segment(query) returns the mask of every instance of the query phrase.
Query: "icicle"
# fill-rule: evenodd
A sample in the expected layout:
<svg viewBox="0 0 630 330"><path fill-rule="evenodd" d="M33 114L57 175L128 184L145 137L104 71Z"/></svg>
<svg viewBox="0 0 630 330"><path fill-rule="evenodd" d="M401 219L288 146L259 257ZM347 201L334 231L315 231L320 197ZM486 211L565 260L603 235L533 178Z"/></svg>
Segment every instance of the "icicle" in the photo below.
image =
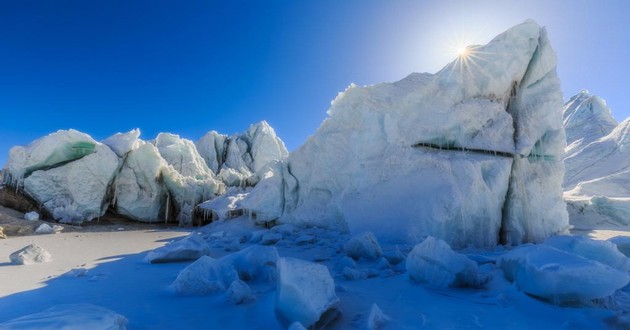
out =
<svg viewBox="0 0 630 330"><path fill-rule="evenodd" d="M167 198L165 214L165 225L168 222L169 214L170 199L170 195L171 194L167 193Z"/></svg>

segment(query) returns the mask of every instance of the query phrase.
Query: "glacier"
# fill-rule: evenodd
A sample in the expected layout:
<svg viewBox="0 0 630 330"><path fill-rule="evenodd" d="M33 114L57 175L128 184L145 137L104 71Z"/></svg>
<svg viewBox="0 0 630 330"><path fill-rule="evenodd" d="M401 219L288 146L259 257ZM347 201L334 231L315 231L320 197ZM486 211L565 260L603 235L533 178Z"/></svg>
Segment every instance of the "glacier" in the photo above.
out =
<svg viewBox="0 0 630 330"><path fill-rule="evenodd" d="M476 246L483 247L541 241L550 236L568 231L568 218L562 194L563 156L566 145L562 119L562 97L556 72L556 56L548 41L545 29L530 20L508 30L484 46L471 46L469 56L459 58L435 74L412 74L398 82L361 87L353 85L337 96L317 132L287 158L284 166L278 166L273 174L266 175L250 194L280 196L280 202L273 204L269 198L244 199L248 213L284 223L335 228L352 233L373 232L380 241L416 243L429 235L442 239L454 247ZM257 192L265 186L266 192Z"/></svg>
<svg viewBox="0 0 630 330"><path fill-rule="evenodd" d="M564 179L564 196L572 225L579 229L615 229L630 228L630 172L630 161L627 155L629 144L630 118L619 123L612 117L611 110L603 99L586 91L582 91L568 100L563 109L564 124L568 143L564 160L566 169Z"/></svg>
<svg viewBox="0 0 630 330"><path fill-rule="evenodd" d="M109 212L142 222L176 222L185 226L202 223L213 219L212 215L199 211L198 204L226 193L226 188L231 186L240 187L254 186L260 179L255 175L270 162L285 159L288 153L284 144L277 136L269 124L263 121L252 125L243 134L236 134L229 138L212 131L196 143L174 134L160 132L154 140L146 141L139 138L141 133L138 128L125 133L116 133L99 143L87 134L73 130L60 130L36 140L24 147L13 147L3 173L3 182L12 186L18 191L34 199L57 221L76 224L97 219ZM208 142L208 136L218 136L217 141ZM226 150L235 150L230 155Z"/></svg>

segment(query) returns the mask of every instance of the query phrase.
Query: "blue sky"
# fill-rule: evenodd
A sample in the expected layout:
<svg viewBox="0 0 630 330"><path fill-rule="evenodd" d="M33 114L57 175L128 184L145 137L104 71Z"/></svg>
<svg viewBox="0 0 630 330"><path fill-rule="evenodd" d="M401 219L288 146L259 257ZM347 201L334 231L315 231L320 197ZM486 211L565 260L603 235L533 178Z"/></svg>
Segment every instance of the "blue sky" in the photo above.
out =
<svg viewBox="0 0 630 330"><path fill-rule="evenodd" d="M5 163L11 145L24 145L37 138L60 129L74 128L92 135L97 140L138 127L142 130L142 139L153 139L158 132L167 131L195 140L211 129L230 134L243 131L252 123L267 119L291 151L296 148L321 124L332 99L352 82L362 85L401 79L411 72L435 72L456 57L450 48L456 42L484 43L508 28L530 18L547 27L552 44L559 57L558 70L566 100L581 89L587 89L607 100L618 121L630 116L630 67L630 24L624 16L630 9L629 1L402 1L342 0L292 1L134 1L130 0L56 1L0 0L0 165Z"/></svg>

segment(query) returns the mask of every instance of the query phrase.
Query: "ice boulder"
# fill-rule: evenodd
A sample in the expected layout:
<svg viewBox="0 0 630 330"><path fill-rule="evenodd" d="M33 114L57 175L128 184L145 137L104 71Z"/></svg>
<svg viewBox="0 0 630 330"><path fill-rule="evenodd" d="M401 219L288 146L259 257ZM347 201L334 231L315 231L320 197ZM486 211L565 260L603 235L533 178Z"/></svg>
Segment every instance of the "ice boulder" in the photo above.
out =
<svg viewBox="0 0 630 330"><path fill-rule="evenodd" d="M210 217L214 220L219 220L230 219L245 213L241 204L242 200L247 196L248 192L245 190L235 187L228 187L226 193L210 200L208 200L198 205L199 208L205 212L211 213L206 217Z"/></svg>
<svg viewBox="0 0 630 330"><path fill-rule="evenodd" d="M213 173L208 167L206 163L197 150L193 142L189 140L181 138L177 135L168 133L159 133L155 141L155 144L160 154L166 161L170 165L183 176L192 177L200 180L214 177Z"/></svg>
<svg viewBox="0 0 630 330"><path fill-rule="evenodd" d="M620 252L615 244L607 241L593 240L584 236L564 236L556 236L545 240L544 244L554 247L560 250L581 256L587 259L594 260L609 266L626 272L630 272L630 259Z"/></svg>
<svg viewBox="0 0 630 330"><path fill-rule="evenodd" d="M326 266L293 258L279 258L278 263L278 277L276 295L276 313L288 324L298 322L308 329L315 324L324 326L338 315L337 307L340 301L335 292L335 283Z"/></svg>
<svg viewBox="0 0 630 330"><path fill-rule="evenodd" d="M498 265L503 271L507 279L515 283L518 288L526 293L556 302L584 302L592 299L603 298L611 295L617 290L627 285L630 280L630 276L627 272L616 269L601 263L569 252L563 251L546 244L537 245L522 245L498 258Z"/></svg>
<svg viewBox="0 0 630 330"><path fill-rule="evenodd" d="M133 149L137 148L140 144L140 140L138 139L141 133L139 129L137 128L125 133L117 133L113 135L102 141L102 143L108 146L120 157L124 157L127 153Z"/></svg>
<svg viewBox="0 0 630 330"><path fill-rule="evenodd" d="M49 224L43 223L36 228L35 233L38 234L51 234L54 232L53 227L52 228Z"/></svg>
<svg viewBox="0 0 630 330"><path fill-rule="evenodd" d="M57 305L38 313L25 316L2 323L0 323L0 328L6 330L14 329L27 330L56 329L80 329L103 330L125 330L128 320L123 316L111 310L98 306L90 304L65 304L63 305Z"/></svg>
<svg viewBox="0 0 630 330"><path fill-rule="evenodd" d="M38 139L32 142L26 147L20 146L13 147L10 151L9 157L6 164L6 169L8 173L12 178L14 184L35 171L49 169L86 156L95 152L96 141L86 134L75 130L60 130Z"/></svg>
<svg viewBox="0 0 630 330"><path fill-rule="evenodd" d="M607 241L612 243L617 246L618 251L625 255L625 256L630 257L630 237L626 236L616 236L609 239Z"/></svg>
<svg viewBox="0 0 630 330"><path fill-rule="evenodd" d="M193 233L184 238L166 245L158 248L148 253L145 260L150 263L157 263L176 262L190 260L195 260L210 253L210 249L206 241L199 235L194 233Z"/></svg>
<svg viewBox="0 0 630 330"><path fill-rule="evenodd" d="M424 241L414 247L407 257L406 266L410 277L414 280L438 288L469 286L473 286L478 284L478 271L477 264L464 255L453 251L445 241L431 237L427 237Z"/></svg>
<svg viewBox="0 0 630 330"><path fill-rule="evenodd" d="M227 255L220 259L221 262L230 265L237 271L239 278L246 281L258 279L265 281L274 280L276 277L276 263L279 257L278 250L274 247L254 245L240 251Z"/></svg>
<svg viewBox="0 0 630 330"><path fill-rule="evenodd" d="M27 265L37 263L49 262L52 261L52 257L50 253L43 248L39 246L34 244L30 244L24 248L19 250L15 252L10 255L10 259L12 263L22 265Z"/></svg>
<svg viewBox="0 0 630 330"><path fill-rule="evenodd" d="M385 315L375 302L373 303L370 309L368 316L367 329L370 330L377 330L384 326L389 320L389 317Z"/></svg>
<svg viewBox="0 0 630 330"><path fill-rule="evenodd" d="M568 230L567 214L562 195L563 155L566 142L562 125L562 95L556 71L556 58L545 30L532 21L527 21L501 34L484 46L471 47L469 57L460 57L436 74L412 74L398 82L359 87L354 84L336 97L328 111L329 116L306 142L289 156L283 177L295 179L297 189L278 190L284 203L279 221L340 229L354 234L371 230L381 242L415 244L428 235L440 238L456 248L470 246L491 247L499 243L518 244L525 242L541 242L548 237Z"/></svg>
<svg viewBox="0 0 630 330"><path fill-rule="evenodd" d="M230 264L222 262L207 256L203 256L181 271L171 286L176 293L186 295L201 295L222 292L226 291L233 282L238 279L238 275L234 269Z"/></svg>
<svg viewBox="0 0 630 330"><path fill-rule="evenodd" d="M356 259L363 258L369 260L375 260L379 258L383 253L381 248L376 238L372 232L363 232L352 237L346 242L344 246L344 250L349 257Z"/></svg>
<svg viewBox="0 0 630 330"><path fill-rule="evenodd" d="M30 221L35 221L39 220L39 216L40 217L38 213L34 211L30 212L28 212L24 214L24 219Z"/></svg>
<svg viewBox="0 0 630 330"><path fill-rule="evenodd" d="M58 221L71 223L80 223L84 221L89 221L104 214L109 204L107 197L110 185L113 180L119 165L118 158L110 148L94 141L86 149L90 150L89 154L66 163L58 164L48 169L39 169L24 178L24 190L42 204L45 209Z"/></svg>
<svg viewBox="0 0 630 330"><path fill-rule="evenodd" d="M150 143L142 142L137 148L130 151L127 155L124 163L116 176L114 184L113 202L112 203L117 213L135 220L147 222L162 220L170 215L167 209L170 203L167 188L163 185L162 169L168 166L165 160L161 157L157 148Z"/></svg>

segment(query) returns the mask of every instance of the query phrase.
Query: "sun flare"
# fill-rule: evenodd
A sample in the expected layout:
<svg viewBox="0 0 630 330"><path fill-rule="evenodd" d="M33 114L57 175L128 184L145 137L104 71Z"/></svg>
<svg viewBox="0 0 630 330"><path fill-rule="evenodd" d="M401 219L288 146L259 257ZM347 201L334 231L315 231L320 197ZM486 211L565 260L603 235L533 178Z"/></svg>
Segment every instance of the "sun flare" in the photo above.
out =
<svg viewBox="0 0 630 330"><path fill-rule="evenodd" d="M468 47L466 46L458 46L456 49L456 53L458 57L465 57L470 53Z"/></svg>

